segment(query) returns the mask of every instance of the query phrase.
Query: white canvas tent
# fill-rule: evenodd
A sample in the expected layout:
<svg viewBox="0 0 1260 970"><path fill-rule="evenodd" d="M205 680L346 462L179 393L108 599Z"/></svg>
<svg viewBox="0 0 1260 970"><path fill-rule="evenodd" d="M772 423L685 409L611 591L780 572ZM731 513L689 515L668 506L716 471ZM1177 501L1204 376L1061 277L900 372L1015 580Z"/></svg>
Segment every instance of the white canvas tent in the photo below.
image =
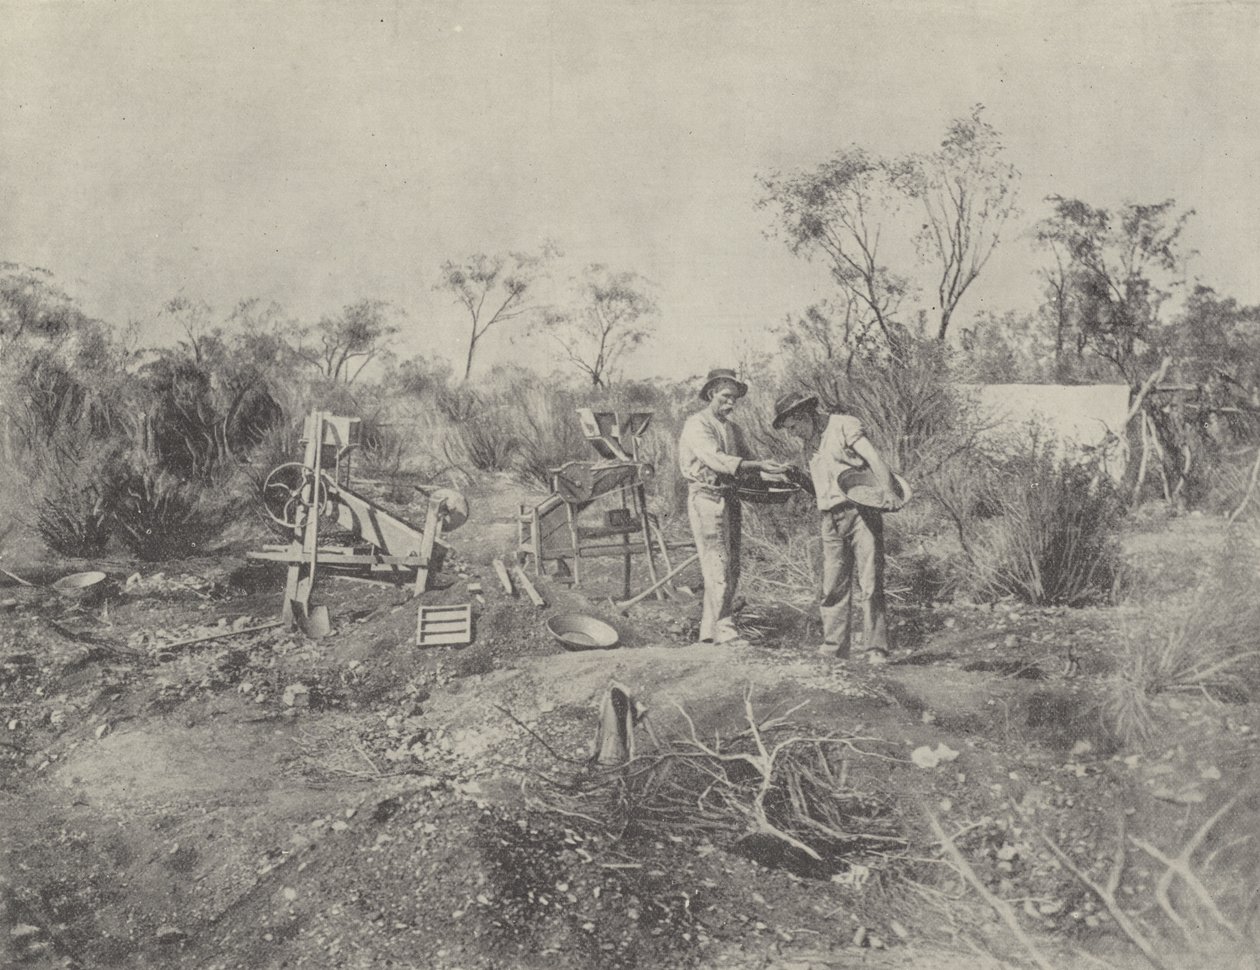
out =
<svg viewBox="0 0 1260 970"><path fill-rule="evenodd" d="M1012 384L975 385L966 384L957 386L983 428L982 439L991 446L1000 447L1034 423L1042 434L1052 436L1062 454L1102 455L1104 471L1118 482L1124 475L1127 456L1126 426L1130 407L1130 387L1122 384L1065 386L1060 385Z"/></svg>

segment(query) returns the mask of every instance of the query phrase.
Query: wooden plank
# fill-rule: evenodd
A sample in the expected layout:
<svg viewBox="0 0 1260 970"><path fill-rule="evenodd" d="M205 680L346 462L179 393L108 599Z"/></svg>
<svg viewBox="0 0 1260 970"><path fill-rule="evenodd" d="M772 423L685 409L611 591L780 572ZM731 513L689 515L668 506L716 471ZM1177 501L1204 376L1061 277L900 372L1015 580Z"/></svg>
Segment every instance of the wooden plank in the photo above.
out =
<svg viewBox="0 0 1260 970"><path fill-rule="evenodd" d="M595 558L611 556L625 556L627 552L627 547L621 546L599 544L591 546L585 544L580 550L580 558ZM640 544L634 544L629 547L629 551L635 555L641 555L646 553L646 548ZM671 543L672 548L695 550L694 543Z"/></svg>
<svg viewBox="0 0 1260 970"><path fill-rule="evenodd" d="M320 546L318 551L321 556L356 555L371 555L375 552L369 543L355 546ZM292 548L292 544L264 544L262 548L264 552L285 552Z"/></svg>
<svg viewBox="0 0 1260 970"><path fill-rule="evenodd" d="M515 590L506 568L504 564L501 560L496 558L491 562L505 592L509 595L515 595Z"/></svg>
<svg viewBox="0 0 1260 970"><path fill-rule="evenodd" d="M399 588L397 583L391 581L351 575L339 572L326 571L325 575L331 578L344 581L384 588L395 589Z"/></svg>
<svg viewBox="0 0 1260 970"><path fill-rule="evenodd" d="M277 620L254 626L240 629L232 629L158 645L154 650L158 653L177 648L215 640L246 635L278 628L286 623L282 620Z"/></svg>
<svg viewBox="0 0 1260 970"><path fill-rule="evenodd" d="M418 568L425 562L414 556L399 556L376 554L337 554L333 553L320 563L325 566L365 566L380 565L397 567ZM299 563L304 561L301 552L261 552L251 551L246 553L246 558L251 560Z"/></svg>
<svg viewBox="0 0 1260 970"><path fill-rule="evenodd" d="M547 604L523 570L519 566L514 568L514 573L516 580L536 607L542 607Z"/></svg>
<svg viewBox="0 0 1260 970"><path fill-rule="evenodd" d="M420 553L425 538L421 530L375 506L368 499L341 485L333 497L338 524L347 529L354 531L360 537L388 554L413 557ZM446 546L445 540L439 536L433 536L435 545Z"/></svg>

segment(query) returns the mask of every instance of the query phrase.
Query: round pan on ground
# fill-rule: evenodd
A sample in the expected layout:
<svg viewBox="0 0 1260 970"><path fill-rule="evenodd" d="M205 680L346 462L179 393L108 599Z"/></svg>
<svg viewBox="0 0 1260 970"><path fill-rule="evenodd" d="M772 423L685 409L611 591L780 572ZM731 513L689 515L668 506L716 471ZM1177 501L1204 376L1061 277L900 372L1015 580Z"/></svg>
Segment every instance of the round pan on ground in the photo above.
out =
<svg viewBox="0 0 1260 970"><path fill-rule="evenodd" d="M620 638L617 631L610 625L593 617L579 613L562 613L553 615L547 619L546 625L551 634L568 650L608 649L615 646Z"/></svg>

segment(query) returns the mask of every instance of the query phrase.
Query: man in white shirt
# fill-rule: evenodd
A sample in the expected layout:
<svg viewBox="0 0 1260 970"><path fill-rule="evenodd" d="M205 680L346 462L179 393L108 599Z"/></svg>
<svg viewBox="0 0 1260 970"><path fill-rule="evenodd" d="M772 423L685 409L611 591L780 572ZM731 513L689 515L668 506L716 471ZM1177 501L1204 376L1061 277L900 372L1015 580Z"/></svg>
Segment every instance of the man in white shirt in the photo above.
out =
<svg viewBox="0 0 1260 970"><path fill-rule="evenodd" d="M862 610L865 656L872 665L886 663L889 650L884 591L884 547L882 513L877 509L852 503L837 482L840 474L853 468L869 468L883 492L885 508L895 508L897 491L888 465L866 435L859 419L853 415L821 413L816 396L792 392L777 400L772 427L787 431L802 442L812 488L820 511L823 554L823 584L820 610L823 624L823 643L818 653L846 660L850 654L852 593L856 579L858 604Z"/></svg>
<svg viewBox="0 0 1260 970"><path fill-rule="evenodd" d="M754 476L771 481L783 481L787 466L752 458L741 429L729 418L738 400L747 393L748 385L738 380L733 369L712 369L699 393L706 407L687 418L678 443L680 471L688 483L688 513L704 581L704 593L700 640L721 643L741 642L734 623L732 607L740 574L741 505L734 486L738 477Z"/></svg>

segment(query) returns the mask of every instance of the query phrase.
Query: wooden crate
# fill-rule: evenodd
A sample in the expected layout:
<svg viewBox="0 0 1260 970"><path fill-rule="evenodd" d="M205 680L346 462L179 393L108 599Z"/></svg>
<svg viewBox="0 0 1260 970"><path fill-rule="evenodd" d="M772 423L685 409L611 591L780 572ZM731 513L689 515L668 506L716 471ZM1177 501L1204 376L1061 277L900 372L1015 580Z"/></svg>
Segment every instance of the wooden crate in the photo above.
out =
<svg viewBox="0 0 1260 970"><path fill-rule="evenodd" d="M420 647L443 645L464 645L470 643L472 638L471 603L451 606L420 606L418 613L416 645Z"/></svg>

